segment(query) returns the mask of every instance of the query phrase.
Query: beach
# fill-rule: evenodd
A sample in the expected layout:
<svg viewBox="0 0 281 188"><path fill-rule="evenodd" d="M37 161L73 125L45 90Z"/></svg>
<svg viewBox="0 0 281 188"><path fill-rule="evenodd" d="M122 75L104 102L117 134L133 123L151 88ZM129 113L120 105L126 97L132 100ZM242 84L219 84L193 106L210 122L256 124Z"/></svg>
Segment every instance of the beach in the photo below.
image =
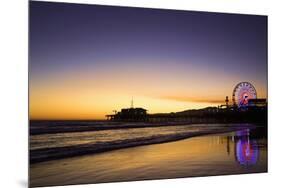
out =
<svg viewBox="0 0 281 188"><path fill-rule="evenodd" d="M196 136L234 131L245 129L254 129L256 126L252 124L193 124L191 125L182 125L147 127L126 128L118 129L112 129L96 131L68 132L62 133L48 134L32 135L30 138L30 162L34 163L63 158L77 156L102 152L130 147L175 141Z"/></svg>
<svg viewBox="0 0 281 188"><path fill-rule="evenodd" d="M104 136L96 137L95 142L91 141L83 135L84 140L80 138L80 142L90 142L91 148L95 148L95 144L108 143L118 139L121 144L119 148L108 149L108 151L83 153L74 157L65 157L61 159L56 159L48 160L31 164L30 172L31 186L42 186L61 185L83 183L95 183L155 179L218 175L227 174L234 174L258 172L267 172L267 148L266 133L263 128L253 125L246 124L234 125L218 125L200 125L172 127L162 128L161 135L157 134L154 129L150 130L142 130L150 132L149 137L157 135L162 142L155 142L151 141L145 144L141 143L134 146L122 147L124 142L128 143L128 139L140 139L136 136L142 133L140 128L133 130L123 130L123 134L114 132L115 138L110 137L111 140ZM76 144L67 140L62 147L69 147ZM50 148L55 148L56 143L51 138L50 140L54 145L49 145ZM101 131L88 133L90 137ZM40 149L40 146L35 146L31 144L31 152L33 147ZM126 135L131 138L123 138ZM174 138L170 140L164 140L168 138ZM123 136L118 138L118 134ZM72 139L76 139L72 134ZM185 135L181 137L178 135Z"/></svg>

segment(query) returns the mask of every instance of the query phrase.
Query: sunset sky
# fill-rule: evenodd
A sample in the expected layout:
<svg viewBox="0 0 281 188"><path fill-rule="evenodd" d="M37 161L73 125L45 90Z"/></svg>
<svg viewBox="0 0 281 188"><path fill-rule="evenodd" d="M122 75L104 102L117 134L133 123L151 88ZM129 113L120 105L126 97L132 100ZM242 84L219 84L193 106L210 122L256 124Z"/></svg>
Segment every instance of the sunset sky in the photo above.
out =
<svg viewBox="0 0 281 188"><path fill-rule="evenodd" d="M29 78L30 114L31 119L104 119L106 114L112 114L114 110L130 107L130 102L133 96L135 107L142 107L147 109L149 113L174 112L210 106L217 106L224 103L225 96L231 97L234 86L241 81L249 81L255 86L259 98L267 97L267 17L243 15L149 9L86 5L60 3L30 2Z"/></svg>

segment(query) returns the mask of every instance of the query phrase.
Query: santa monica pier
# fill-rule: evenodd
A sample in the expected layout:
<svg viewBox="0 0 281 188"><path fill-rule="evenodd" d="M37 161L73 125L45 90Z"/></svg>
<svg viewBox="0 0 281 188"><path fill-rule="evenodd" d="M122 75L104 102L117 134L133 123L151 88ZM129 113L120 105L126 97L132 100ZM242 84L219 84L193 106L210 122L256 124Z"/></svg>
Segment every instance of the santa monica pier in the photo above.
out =
<svg viewBox="0 0 281 188"><path fill-rule="evenodd" d="M159 113L151 114L147 113L148 110L140 107L134 107L132 99L131 103L131 108L122 108L120 112L114 111L116 113L106 115L106 117L109 121L130 122L159 122L194 123L263 123L267 122L267 100L264 98L258 98L257 92L255 88L251 83L247 82L240 82L234 87L231 98L227 96L225 98L225 103L215 107L208 107L201 109L195 109L187 110L179 112L163 113Z"/></svg>

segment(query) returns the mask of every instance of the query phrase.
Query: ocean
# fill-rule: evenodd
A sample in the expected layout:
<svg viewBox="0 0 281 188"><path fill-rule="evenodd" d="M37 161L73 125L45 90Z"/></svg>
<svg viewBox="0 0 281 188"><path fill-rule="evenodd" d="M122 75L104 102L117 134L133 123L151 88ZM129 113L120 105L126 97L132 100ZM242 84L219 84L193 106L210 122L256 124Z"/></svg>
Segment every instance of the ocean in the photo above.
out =
<svg viewBox="0 0 281 188"><path fill-rule="evenodd" d="M267 171L267 141L265 129L255 125L249 124L197 124L193 125L179 125L156 127L133 128L91 131L46 134L30 135L30 160L31 158L30 178L32 186L41 186L108 182L141 180L213 175L246 173Z"/></svg>

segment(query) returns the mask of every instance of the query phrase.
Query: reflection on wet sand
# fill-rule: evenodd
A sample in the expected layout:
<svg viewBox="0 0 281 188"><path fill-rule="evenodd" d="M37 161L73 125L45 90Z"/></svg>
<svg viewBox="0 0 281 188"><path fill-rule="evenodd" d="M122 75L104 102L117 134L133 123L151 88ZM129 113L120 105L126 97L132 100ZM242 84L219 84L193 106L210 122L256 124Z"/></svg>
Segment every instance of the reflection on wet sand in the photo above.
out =
<svg viewBox="0 0 281 188"><path fill-rule="evenodd" d="M235 154L237 162L242 165L245 166L255 165L258 161L259 149L257 146L257 141L254 139L251 140L249 137L250 132L247 128L247 130L239 131L236 133L237 137L237 139L235 142Z"/></svg>
<svg viewBox="0 0 281 188"><path fill-rule="evenodd" d="M138 180L172 178L226 174L232 174L258 172L267 172L267 145L266 138L258 136L258 138L252 130L245 130L236 132L214 135L201 136L174 142L159 144L123 149L97 154L52 161L31 165L31 186L40 186L59 185L83 183L91 183Z"/></svg>

